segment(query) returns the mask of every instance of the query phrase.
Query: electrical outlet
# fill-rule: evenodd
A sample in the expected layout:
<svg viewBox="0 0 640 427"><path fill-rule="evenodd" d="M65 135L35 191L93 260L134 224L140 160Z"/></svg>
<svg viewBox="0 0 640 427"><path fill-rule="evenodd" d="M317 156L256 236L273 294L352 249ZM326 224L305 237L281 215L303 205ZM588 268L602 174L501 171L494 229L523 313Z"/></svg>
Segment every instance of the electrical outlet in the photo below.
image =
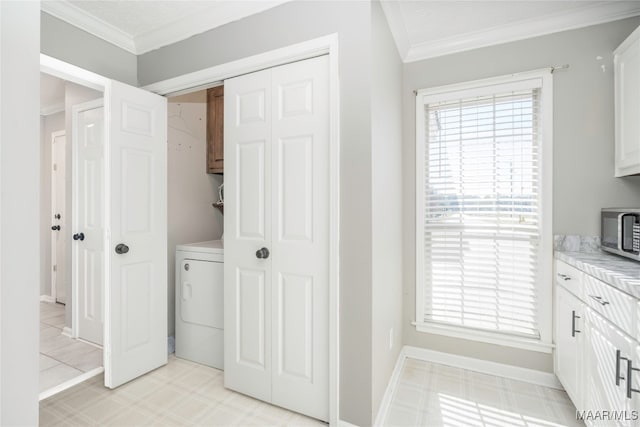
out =
<svg viewBox="0 0 640 427"><path fill-rule="evenodd" d="M389 348L390 350L393 348L394 338L394 330L392 327L389 332Z"/></svg>

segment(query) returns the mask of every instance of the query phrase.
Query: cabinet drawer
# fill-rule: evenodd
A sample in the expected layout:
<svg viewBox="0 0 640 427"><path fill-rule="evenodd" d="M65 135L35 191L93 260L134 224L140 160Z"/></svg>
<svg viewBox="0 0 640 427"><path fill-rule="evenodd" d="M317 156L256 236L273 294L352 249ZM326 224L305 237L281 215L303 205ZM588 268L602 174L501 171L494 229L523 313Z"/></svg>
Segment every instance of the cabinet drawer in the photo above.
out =
<svg viewBox="0 0 640 427"><path fill-rule="evenodd" d="M589 275L585 274L583 277L584 285L584 300L588 305L622 330L631 336L635 336L636 308L636 301L633 297L622 292Z"/></svg>
<svg viewBox="0 0 640 427"><path fill-rule="evenodd" d="M562 261L556 260L555 281L580 299L584 298L583 288L584 289L582 284L584 273L572 266Z"/></svg>

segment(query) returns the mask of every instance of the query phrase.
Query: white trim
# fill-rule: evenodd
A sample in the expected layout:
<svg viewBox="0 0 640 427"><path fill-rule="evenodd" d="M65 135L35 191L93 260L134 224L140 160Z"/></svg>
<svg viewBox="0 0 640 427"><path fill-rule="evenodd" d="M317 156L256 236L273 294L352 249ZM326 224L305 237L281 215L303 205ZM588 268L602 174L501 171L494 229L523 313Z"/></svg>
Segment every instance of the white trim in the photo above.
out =
<svg viewBox="0 0 640 427"><path fill-rule="evenodd" d="M105 371L103 367L99 367L87 372L86 372L79 376L65 382L61 384L51 388L44 391L39 394L39 402L83 382L100 374Z"/></svg>
<svg viewBox="0 0 640 427"><path fill-rule="evenodd" d="M52 57L40 53L40 71L53 76L96 90L103 92L109 83L109 79L105 77ZM54 3L52 2L42 2L45 3Z"/></svg>
<svg viewBox="0 0 640 427"><path fill-rule="evenodd" d="M343 420L338 420L338 424L337 422L338 427L360 427L356 425ZM332 425L334 424L329 424Z"/></svg>
<svg viewBox="0 0 640 427"><path fill-rule="evenodd" d="M71 148L72 152L72 192L71 196L72 200L72 223L71 230L75 231L79 229L79 216L78 212L79 208L78 167L78 156L76 155L78 150L78 137L79 133L78 124L78 116L81 112L105 106L104 105L104 98L99 98L91 101L78 104L72 106L71 118L72 134ZM71 300L72 314L72 336L75 338L79 337L79 325L78 323L80 310L79 291L79 284L80 280L78 274L79 261L78 244L72 244L72 296ZM103 286L106 286L107 280L105 275ZM105 151L108 144L104 143ZM105 175L107 170L105 160ZM106 191L102 196L106 198ZM105 128L107 127L105 120Z"/></svg>
<svg viewBox="0 0 640 427"><path fill-rule="evenodd" d="M63 335L73 339L78 338L74 336L72 328L70 328L66 326L64 326L61 333Z"/></svg>
<svg viewBox="0 0 640 427"><path fill-rule="evenodd" d="M66 153L67 142L66 141L66 130L62 130L58 131L51 132L51 140L49 145L51 162L49 170L50 178L50 194L51 196L49 209L50 215L50 222L52 222L55 214L53 211L54 199L57 193L55 186L57 182L54 182L53 178L54 152L55 152L54 143L57 137L65 136L64 148ZM57 255L57 245L52 237L50 244L50 252L51 252L49 268L51 271L51 297L53 298L53 302L57 302L58 286L58 279L59 275L53 273L53 266L58 264ZM65 303L66 301L66 293L65 295Z"/></svg>
<svg viewBox="0 0 640 427"><path fill-rule="evenodd" d="M51 303L55 303L55 299L53 296L49 295L41 295L40 297L40 301L43 302Z"/></svg>
<svg viewBox="0 0 640 427"><path fill-rule="evenodd" d="M463 339L480 342L545 353L552 353L554 346L551 342L547 343L541 340L512 335L508 335L495 332L461 327L460 326L421 322L412 322L418 332L434 334Z"/></svg>
<svg viewBox="0 0 640 427"><path fill-rule="evenodd" d="M177 17L174 21L143 33L132 35L78 7L67 1L41 1L41 9L46 13L64 21L116 46L136 55L140 55L158 48L169 45L231 22L239 20L291 1L292 0L264 0L257 2L213 2L212 7L184 17Z"/></svg>
<svg viewBox="0 0 640 427"><path fill-rule="evenodd" d="M479 359L410 346L404 346L399 357L410 357L416 359L464 369L477 372L525 382L556 389L563 390L561 383L553 373L546 372Z"/></svg>
<svg viewBox="0 0 640 427"><path fill-rule="evenodd" d="M377 427L378 426L382 427L387 416L388 411L402 371L406 357L404 354L404 346L398 356L394 369L390 378L380 405L373 426Z"/></svg>
<svg viewBox="0 0 640 427"><path fill-rule="evenodd" d="M57 103L45 106L42 106L40 110L40 115L42 116L46 116L54 114L65 111L65 106L64 102L61 102Z"/></svg>
<svg viewBox="0 0 640 427"><path fill-rule="evenodd" d="M407 56L410 50L411 46L403 14L401 5L399 1L380 1L383 11L386 16L387 22L392 34L400 57L404 60Z"/></svg>
<svg viewBox="0 0 640 427"><path fill-rule="evenodd" d="M67 1L41 1L41 8L42 11L106 41L131 53L137 54L135 44L131 35L102 20Z"/></svg>
<svg viewBox="0 0 640 427"><path fill-rule="evenodd" d="M591 6L584 6L577 10L571 10L551 16L543 16L498 26L479 31L461 34L457 36L412 44L406 54L402 56L405 63L491 46L589 26L640 15L640 2L623 2L611 1L609 2L600 2ZM393 31L394 38L397 32Z"/></svg>
<svg viewBox="0 0 640 427"><path fill-rule="evenodd" d="M329 35L270 51L151 84L141 88L162 95L166 95L205 85L211 85L229 78L256 71L325 54L329 54L329 125L330 129L329 154L329 198L330 202L329 209L329 338L329 425L342 425L343 421L339 420L339 337L339 297L340 289L339 276L340 210L340 95L339 72L339 38L337 33Z"/></svg>
<svg viewBox="0 0 640 427"><path fill-rule="evenodd" d="M256 71L329 53L333 54L338 44L338 38L337 33L296 44L226 63L147 85L140 88L162 95L167 95L204 86L212 86L221 82L226 79Z"/></svg>
<svg viewBox="0 0 640 427"><path fill-rule="evenodd" d="M424 142L426 137L424 127L424 105L430 102L472 96L489 93L513 86L539 87L541 91L540 112L540 122L543 126L541 134L540 155L541 169L539 175L540 196L539 204L540 208L539 223L540 240L538 276L536 285L538 309L536 319L540 335L540 339L522 338L490 331L477 330L454 325L446 325L428 322L424 322L424 270L422 262L416 262L416 297L415 306L416 320L413 324L417 331L436 334L547 353L551 353L553 349L552 338L552 274L553 252L552 215L552 195L553 109L553 83L552 68L542 69L417 90L415 104L416 151L415 165L416 169L415 204L416 219L415 226L415 242L416 260L424 260L424 241L420 236L424 236L424 187L425 183L424 158Z"/></svg>

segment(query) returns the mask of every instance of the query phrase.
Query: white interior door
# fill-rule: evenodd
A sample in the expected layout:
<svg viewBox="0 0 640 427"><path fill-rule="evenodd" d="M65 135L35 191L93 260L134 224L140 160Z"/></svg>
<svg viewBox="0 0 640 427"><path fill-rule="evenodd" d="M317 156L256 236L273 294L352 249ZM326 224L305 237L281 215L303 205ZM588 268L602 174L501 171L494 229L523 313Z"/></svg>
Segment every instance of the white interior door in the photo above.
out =
<svg viewBox="0 0 640 427"><path fill-rule="evenodd" d="M73 182L75 191L74 198L74 250L73 267L75 271L73 287L74 292L75 330L79 338L101 345L103 344L104 315L104 273L105 213L105 179L104 160L105 156L104 133L104 116L103 99L74 106L72 114L74 146L74 170Z"/></svg>
<svg viewBox="0 0 640 427"><path fill-rule="evenodd" d="M52 133L52 164L51 187L51 222L52 226L51 251L51 292L56 302L66 303L65 268L65 259L67 236L67 230L65 230L64 223L66 216L65 204L66 196L65 187L66 169L65 164L66 138L64 130Z"/></svg>
<svg viewBox="0 0 640 427"><path fill-rule="evenodd" d="M108 160L107 199L109 204L107 212L110 229L107 233L106 254L108 269L105 297L105 386L113 388L165 364L167 360L167 109L166 98L112 80L105 97L108 128Z"/></svg>
<svg viewBox="0 0 640 427"><path fill-rule="evenodd" d="M271 258L261 259L256 257L256 250L270 246L271 236L271 70L265 70L225 81L224 147L225 157L225 239L224 288L225 310L225 341L224 376L225 386L265 401L271 401Z"/></svg>
<svg viewBox="0 0 640 427"><path fill-rule="evenodd" d="M324 56L282 66L225 81L225 159L230 170L225 180L227 216L225 220L225 386L319 419L329 420L328 300L329 292L329 205L328 195L329 173L328 57ZM258 258L258 251L264 247L270 252L268 258Z"/></svg>

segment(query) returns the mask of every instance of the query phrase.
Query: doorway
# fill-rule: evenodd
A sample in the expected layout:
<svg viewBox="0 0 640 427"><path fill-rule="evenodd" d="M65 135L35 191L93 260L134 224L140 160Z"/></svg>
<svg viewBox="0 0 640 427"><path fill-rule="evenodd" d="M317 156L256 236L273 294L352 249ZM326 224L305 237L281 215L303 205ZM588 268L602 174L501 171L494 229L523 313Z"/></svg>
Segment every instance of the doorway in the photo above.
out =
<svg viewBox="0 0 640 427"><path fill-rule="evenodd" d="M103 371L103 354L101 342L89 342L74 335L72 305L81 301L72 289L71 273L77 265L72 258L71 216L73 197L72 187L75 182L71 160L73 130L71 112L71 106L92 99L102 102L102 93L41 72L41 177L42 181L41 202L41 247L50 249L41 253L42 274L41 278L39 371L40 381L40 399L45 398Z"/></svg>

